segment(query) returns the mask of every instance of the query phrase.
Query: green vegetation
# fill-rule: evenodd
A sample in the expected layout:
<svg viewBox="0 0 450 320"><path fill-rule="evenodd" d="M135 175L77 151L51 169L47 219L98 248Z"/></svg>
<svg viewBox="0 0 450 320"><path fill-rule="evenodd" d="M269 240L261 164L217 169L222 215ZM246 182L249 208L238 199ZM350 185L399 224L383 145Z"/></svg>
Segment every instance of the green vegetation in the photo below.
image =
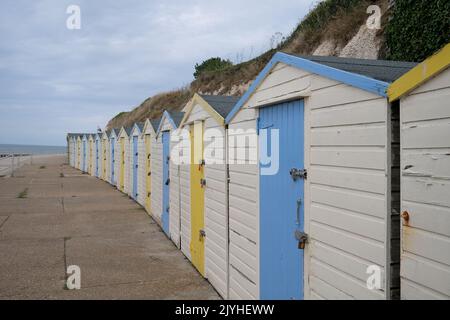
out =
<svg viewBox="0 0 450 320"><path fill-rule="evenodd" d="M28 192L28 188L25 188L23 191L18 194L17 198L22 199L27 198Z"/></svg>
<svg viewBox="0 0 450 320"><path fill-rule="evenodd" d="M388 24L385 31L387 50L387 58L393 60L400 60L420 62L450 42L450 1L446 0L396 0L391 19Z"/></svg>
<svg viewBox="0 0 450 320"><path fill-rule="evenodd" d="M195 68L194 77L197 79L200 75L206 72L222 71L223 70L233 65L231 61L230 60L226 60L219 57L214 57L216 58L211 58L202 62L201 64L196 63Z"/></svg>

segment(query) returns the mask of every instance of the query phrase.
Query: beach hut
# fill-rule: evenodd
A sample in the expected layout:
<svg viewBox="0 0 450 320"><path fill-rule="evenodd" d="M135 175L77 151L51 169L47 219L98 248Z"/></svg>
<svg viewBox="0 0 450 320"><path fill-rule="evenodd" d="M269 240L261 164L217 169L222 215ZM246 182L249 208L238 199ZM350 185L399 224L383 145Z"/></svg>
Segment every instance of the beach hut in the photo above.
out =
<svg viewBox="0 0 450 320"><path fill-rule="evenodd" d="M228 125L229 197L229 298L234 299L391 299L399 295L399 277L398 218L400 207L397 188L393 182L398 181L399 152L397 119L399 111L387 101L388 85L416 65L411 63L330 57L300 56L276 53L226 119Z"/></svg>
<svg viewBox="0 0 450 320"><path fill-rule="evenodd" d="M131 196L130 179L130 138L132 127L121 127L118 137L119 143L119 170L118 189L124 193Z"/></svg>
<svg viewBox="0 0 450 320"><path fill-rule="evenodd" d="M102 140L101 147L101 173L100 178L105 181L109 182L110 180L110 148L110 139L111 131L109 130L105 130L101 135L101 142Z"/></svg>
<svg viewBox="0 0 450 320"><path fill-rule="evenodd" d="M87 170L90 175L93 176L94 174L94 158L95 154L94 143L94 138L95 134L88 134L88 158L88 166Z"/></svg>
<svg viewBox="0 0 450 320"><path fill-rule="evenodd" d="M186 166L183 162L180 166L181 179L186 185L181 187L181 248L184 254L189 258L200 273L210 281L223 298L227 298L228 258L228 239L227 174L225 143L226 132L224 119L238 101L240 97L203 95L195 94L183 110L185 113L179 128L185 131L190 143L183 144L183 154L187 156Z"/></svg>
<svg viewBox="0 0 450 320"><path fill-rule="evenodd" d="M89 152L88 145L88 134L84 134L83 133L81 143L82 141L81 155L82 159L81 170L83 173L87 173L88 165L88 150Z"/></svg>
<svg viewBox="0 0 450 320"><path fill-rule="evenodd" d="M68 149L69 155L68 153L69 162L70 166L74 167L76 166L77 152L77 144L76 140L77 138L77 134L70 133L67 135Z"/></svg>
<svg viewBox="0 0 450 320"><path fill-rule="evenodd" d="M139 186L139 193L145 195L144 206L148 213L151 214L151 205L152 183L152 148L154 147L156 135L156 131L158 130L160 119L155 119L151 120L147 119L145 122L142 134L144 142L144 152L141 152L140 163L139 165L142 171L139 175L145 177L145 180L141 179Z"/></svg>
<svg viewBox="0 0 450 320"><path fill-rule="evenodd" d="M76 163L75 168L81 170L82 158L82 136L80 133L76 138Z"/></svg>
<svg viewBox="0 0 450 320"><path fill-rule="evenodd" d="M391 103L400 103L401 175L401 255L401 299L450 299L450 102L450 43L443 49L420 64L392 84L388 91Z"/></svg>
<svg viewBox="0 0 450 320"><path fill-rule="evenodd" d="M132 198L140 204L144 205L145 200L144 194L139 192L139 184L142 179L141 171L139 164L143 161L138 161L143 153L144 155L144 148L142 136L143 128L145 123L135 123L132 128L130 135L130 159L129 163L130 179L130 188L129 192Z"/></svg>
<svg viewBox="0 0 450 320"><path fill-rule="evenodd" d="M171 143L171 137L177 134L177 128L183 116L182 112L174 112L164 111L157 131L156 140L154 144L155 147L152 154L152 214L155 219L162 227L162 228L167 235L178 247L180 243L180 210L179 195L180 189L178 169L178 164L171 160L171 149L175 144Z"/></svg>
<svg viewBox="0 0 450 320"><path fill-rule="evenodd" d="M94 136L94 148L95 152L94 161L94 171L93 175L98 178L102 177L101 176L102 170L102 132L97 132Z"/></svg>
<svg viewBox="0 0 450 320"><path fill-rule="evenodd" d="M109 152L109 175L110 179L109 182L113 185L118 187L118 175L120 171L120 142L118 137L119 135L120 129L114 128L110 131Z"/></svg>

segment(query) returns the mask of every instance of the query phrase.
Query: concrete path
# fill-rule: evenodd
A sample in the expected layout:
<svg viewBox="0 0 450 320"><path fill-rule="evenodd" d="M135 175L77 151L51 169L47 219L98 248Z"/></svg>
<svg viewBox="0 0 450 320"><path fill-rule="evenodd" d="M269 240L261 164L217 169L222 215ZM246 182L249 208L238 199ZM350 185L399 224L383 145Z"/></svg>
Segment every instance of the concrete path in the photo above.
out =
<svg viewBox="0 0 450 320"><path fill-rule="evenodd" d="M162 232L159 227L140 206L108 184L97 179L83 174L67 165L63 156L40 158L31 165L24 165L12 178L0 178L0 299L218 299L219 297L209 283L200 276L184 256ZM78 265L81 270L81 290L67 290L66 285L66 270L69 265Z"/></svg>

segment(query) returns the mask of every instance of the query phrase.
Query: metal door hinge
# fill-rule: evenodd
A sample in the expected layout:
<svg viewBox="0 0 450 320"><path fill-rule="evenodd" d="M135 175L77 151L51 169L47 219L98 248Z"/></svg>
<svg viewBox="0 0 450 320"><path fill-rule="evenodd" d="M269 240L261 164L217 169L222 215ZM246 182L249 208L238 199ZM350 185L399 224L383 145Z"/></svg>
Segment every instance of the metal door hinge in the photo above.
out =
<svg viewBox="0 0 450 320"><path fill-rule="evenodd" d="M200 184L202 188L206 187L206 180L204 179L200 179Z"/></svg>
<svg viewBox="0 0 450 320"><path fill-rule="evenodd" d="M299 180L297 179L302 179L306 180L307 178L307 171L306 169L302 169L292 168L289 172L289 173L294 181Z"/></svg>
<svg viewBox="0 0 450 320"><path fill-rule="evenodd" d="M170 178L168 178L165 183L165 185L169 185L170 183Z"/></svg>
<svg viewBox="0 0 450 320"><path fill-rule="evenodd" d="M205 238L206 237L206 233L205 230L201 229L199 231L200 240L201 238Z"/></svg>

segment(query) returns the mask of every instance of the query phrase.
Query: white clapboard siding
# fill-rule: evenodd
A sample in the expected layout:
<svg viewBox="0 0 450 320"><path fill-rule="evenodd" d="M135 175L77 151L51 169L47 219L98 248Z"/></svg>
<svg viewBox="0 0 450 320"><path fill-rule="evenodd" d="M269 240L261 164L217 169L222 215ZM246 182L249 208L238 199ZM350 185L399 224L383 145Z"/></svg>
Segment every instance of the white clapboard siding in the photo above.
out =
<svg viewBox="0 0 450 320"><path fill-rule="evenodd" d="M162 190L163 186L162 177L162 139L160 134L152 144L151 149L152 149L151 156L151 169L152 173L151 196L151 212L152 216L159 225L161 225L162 201Z"/></svg>
<svg viewBox="0 0 450 320"><path fill-rule="evenodd" d="M102 139L100 138L96 141L98 141L98 154L95 156L98 157L98 168L96 168L98 173L98 177L101 177L102 171Z"/></svg>
<svg viewBox="0 0 450 320"><path fill-rule="evenodd" d="M410 217L408 222L403 221L402 229L401 256L401 299L450 299L450 151L450 110L449 106L450 92L450 68L443 72L416 89L400 101L401 117L402 180L401 185L402 211L408 212Z"/></svg>
<svg viewBox="0 0 450 320"><path fill-rule="evenodd" d="M146 159L145 140L145 136L143 133L140 137L139 135L138 144L138 197L137 201L141 206L145 207L146 193L146 181L147 177L146 172Z"/></svg>
<svg viewBox="0 0 450 320"><path fill-rule="evenodd" d="M228 153L230 182L229 183L229 230L230 235L229 244L229 299L259 299L259 219L258 215L259 209L259 193L258 176L259 172L257 164L236 164L240 157L238 152L233 147L233 140L240 137L245 137L247 134L256 136L256 122L257 110L245 108L240 111L229 125L229 134L228 138L230 143ZM251 145L246 147L248 150L252 149ZM246 130L253 130L253 132Z"/></svg>
<svg viewBox="0 0 450 320"><path fill-rule="evenodd" d="M117 187L119 186L120 166L121 157L120 144L119 138L116 137L114 144L115 144L114 151L114 182L111 181L111 170L108 171L109 179L111 184L115 185Z"/></svg>
<svg viewBox="0 0 450 320"><path fill-rule="evenodd" d="M305 122L305 165L309 171L308 179L305 186L306 202L305 223L306 231L310 237L310 245L307 250L306 261L307 267L305 297L312 299L316 296L325 298L348 299L384 299L388 298L385 288L387 282L384 276L391 269L387 259L390 243L388 231L390 220L389 157L388 116L388 104L386 99L365 91L343 84L330 85L330 80L316 75L314 79L314 87L305 104L305 118L310 120ZM367 274L367 267L374 264L380 267L383 277L382 290L368 290L366 286ZM331 295L327 290L337 293Z"/></svg>
<svg viewBox="0 0 450 320"><path fill-rule="evenodd" d="M125 149L124 158L124 188L123 193L130 195L130 147L130 143L128 138L125 138L124 143L124 151Z"/></svg>
<svg viewBox="0 0 450 320"><path fill-rule="evenodd" d="M191 260L190 246L191 234L191 220L190 215L191 209L190 204L191 200L190 183L190 142L189 135L182 135L180 143L181 143L180 156L181 161L180 168L180 190L181 198L180 196L181 222L181 237L181 250L186 257Z"/></svg>
<svg viewBox="0 0 450 320"><path fill-rule="evenodd" d="M225 128L209 115L205 122L205 135L209 131L220 135L214 142L210 141L205 141L205 152L215 157L207 157L204 173L206 181L205 196L205 224L206 236L205 259L205 272L206 276L214 287L222 297L227 298L228 258L228 239L227 196L227 174L225 160L226 152L225 147L225 139L219 137L225 137Z"/></svg>

